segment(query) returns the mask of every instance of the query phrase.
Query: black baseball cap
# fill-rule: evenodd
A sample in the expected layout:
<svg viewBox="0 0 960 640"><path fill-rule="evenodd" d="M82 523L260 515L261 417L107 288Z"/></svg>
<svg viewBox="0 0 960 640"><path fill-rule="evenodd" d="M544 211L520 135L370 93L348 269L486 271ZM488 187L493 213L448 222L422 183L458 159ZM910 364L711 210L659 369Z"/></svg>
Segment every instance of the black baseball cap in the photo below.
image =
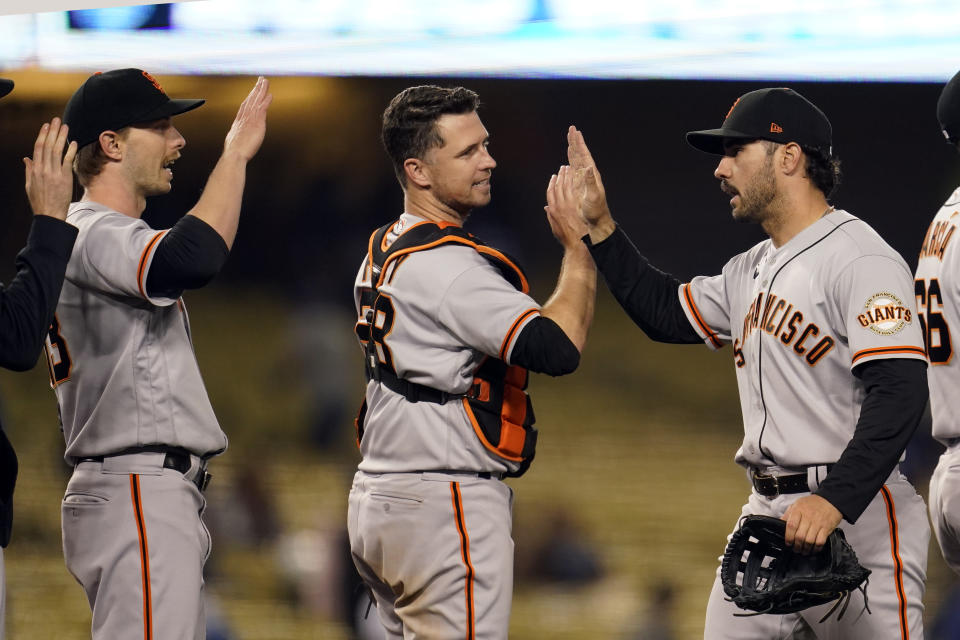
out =
<svg viewBox="0 0 960 640"><path fill-rule="evenodd" d="M944 135L950 143L956 145L960 140L960 71L943 87L937 105L937 117Z"/></svg>
<svg viewBox="0 0 960 640"><path fill-rule="evenodd" d="M720 128L688 132L685 139L691 146L708 153L723 155L724 151L724 141L764 139L783 144L796 141L801 147L816 149L828 156L832 156L832 126L823 112L811 102L790 88L766 88L749 92L743 95L733 104Z"/></svg>
<svg viewBox="0 0 960 640"><path fill-rule="evenodd" d="M7 79L0 78L0 98L8 94L13 90L14 86L14 81Z"/></svg>
<svg viewBox="0 0 960 640"><path fill-rule="evenodd" d="M133 68L126 68L94 74L87 79L69 100L64 111L63 120L69 127L68 139L82 147L95 141L103 131L111 130L115 131L133 124L151 121L180 114L201 106L206 101L201 99L172 99L167 96L158 82L146 71Z"/></svg>

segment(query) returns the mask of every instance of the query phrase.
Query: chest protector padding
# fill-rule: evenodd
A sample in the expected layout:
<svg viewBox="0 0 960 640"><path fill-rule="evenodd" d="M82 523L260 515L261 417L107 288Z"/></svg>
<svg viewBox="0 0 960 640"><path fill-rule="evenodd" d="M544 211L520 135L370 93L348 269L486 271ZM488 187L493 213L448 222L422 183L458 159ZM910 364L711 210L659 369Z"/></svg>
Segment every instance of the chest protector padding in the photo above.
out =
<svg viewBox="0 0 960 640"><path fill-rule="evenodd" d="M486 356L475 371L472 385L464 396L449 396L438 390L398 378L395 373L378 366L375 358L367 358L367 378L378 380L397 392L417 401L445 402L456 398L462 402L476 434L485 448L502 458L520 464L518 470L506 475L521 476L534 459L537 431L533 426L535 419L531 401L526 391L528 372L524 367L507 364L498 358ZM486 246L478 238L455 225L443 226L432 223L420 223L408 229L391 245L384 249L382 240L395 223L379 228L371 237L369 247L371 281L372 289L364 294L373 308L390 263L412 253L455 243L472 247L493 265L518 290L527 293L530 289L525 275L516 262L501 252ZM358 441L362 439L366 407L364 402L357 419Z"/></svg>

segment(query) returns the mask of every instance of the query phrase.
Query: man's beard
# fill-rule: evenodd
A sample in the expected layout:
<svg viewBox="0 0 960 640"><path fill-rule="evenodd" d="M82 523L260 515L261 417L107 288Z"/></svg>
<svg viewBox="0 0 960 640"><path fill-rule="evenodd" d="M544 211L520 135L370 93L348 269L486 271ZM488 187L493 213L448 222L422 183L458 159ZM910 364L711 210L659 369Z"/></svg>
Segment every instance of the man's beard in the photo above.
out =
<svg viewBox="0 0 960 640"><path fill-rule="evenodd" d="M740 198L740 204L732 212L733 218L739 222L756 223L761 223L767 218L770 205L778 196L773 166L772 157L768 157L767 161L751 180L744 191L737 191Z"/></svg>

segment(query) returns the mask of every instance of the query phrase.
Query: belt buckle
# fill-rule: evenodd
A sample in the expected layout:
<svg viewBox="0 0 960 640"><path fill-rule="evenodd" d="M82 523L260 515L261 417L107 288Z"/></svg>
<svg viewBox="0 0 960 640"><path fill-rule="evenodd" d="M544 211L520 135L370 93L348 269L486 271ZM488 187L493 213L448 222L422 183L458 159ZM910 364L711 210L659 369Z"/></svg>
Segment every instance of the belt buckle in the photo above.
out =
<svg viewBox="0 0 960 640"><path fill-rule="evenodd" d="M771 476L773 483L773 487L774 493L771 497L775 497L780 495L779 477L775 475Z"/></svg>
<svg viewBox="0 0 960 640"><path fill-rule="evenodd" d="M758 486L757 488L760 493L766 497L771 498L780 495L779 479L778 476L770 474L771 475L761 474L754 470L753 475L754 480L762 482L770 481L772 485L772 493L768 492L760 491ZM756 481L755 486L756 488Z"/></svg>
<svg viewBox="0 0 960 640"><path fill-rule="evenodd" d="M195 481L199 491L204 492L212 478L212 474L205 470L206 469L201 469L198 473Z"/></svg>

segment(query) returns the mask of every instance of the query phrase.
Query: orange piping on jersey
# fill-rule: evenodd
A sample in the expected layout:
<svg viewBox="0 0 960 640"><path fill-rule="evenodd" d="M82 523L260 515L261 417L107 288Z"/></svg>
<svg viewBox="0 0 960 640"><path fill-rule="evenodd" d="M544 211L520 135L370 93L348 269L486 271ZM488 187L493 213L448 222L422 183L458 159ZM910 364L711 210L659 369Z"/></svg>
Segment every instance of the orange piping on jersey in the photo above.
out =
<svg viewBox="0 0 960 640"><path fill-rule="evenodd" d="M717 349L723 346L716 334L703 320L693 300L690 290L691 288L689 283L682 285L683 295L697 324L704 333L706 333L709 340Z"/></svg>
<svg viewBox="0 0 960 640"><path fill-rule="evenodd" d="M891 547L891 554L893 558L895 584L898 601L898 612L901 640L909 640L909 629L907 621L907 606L903 583L903 564L899 552L898 523L893 498L885 484L880 491L885 504L889 527Z"/></svg>
<svg viewBox="0 0 960 640"><path fill-rule="evenodd" d="M926 357L924 349L920 347L908 346L894 346L890 347L884 347L861 350L855 354L852 359L853 364L862 358L875 355L900 354L920 355Z"/></svg>
<svg viewBox="0 0 960 640"><path fill-rule="evenodd" d="M150 584L149 556L146 531L142 507L140 490L139 475L135 474L130 474L131 493L134 515L138 534L142 581L144 625L144 640L152 640L152 608Z"/></svg>
<svg viewBox="0 0 960 640"><path fill-rule="evenodd" d="M365 275L362 282L368 282L372 284L372 275L373 253L373 246L374 238L378 230L375 230L371 235L368 241L368 246L367 263L365 267Z"/></svg>
<svg viewBox="0 0 960 640"><path fill-rule="evenodd" d="M520 325L529 317L533 314L539 313L539 309L535 308L531 308L521 314L511 326L504 339L499 352L499 359L506 362L508 349L511 344Z"/></svg>
<svg viewBox="0 0 960 640"><path fill-rule="evenodd" d="M427 244L411 247L397 251L388 258L382 267L381 274L376 286L379 288L382 284L383 277L387 266L391 260L395 260L404 255L414 252L433 248L440 245L450 242L460 243L474 248L477 252L491 255L503 262L509 265L516 271L520 278L522 286L521 290L524 294L529 292L529 285L522 271L510 260L505 255L498 251L457 236L447 236Z"/></svg>
<svg viewBox="0 0 960 640"><path fill-rule="evenodd" d="M451 482L450 485L456 526L459 534L462 560L466 568L465 585L466 613L466 640L475 640L474 605L474 599L473 594L475 573L471 563L469 545L469 537L466 529L463 511L462 498L458 482Z"/></svg>
<svg viewBox="0 0 960 640"><path fill-rule="evenodd" d="M139 263L137 273L137 281L140 293L145 299L149 298L145 290L145 269L147 261L147 258L155 244L168 232L166 230L158 233L148 242L142 253Z"/></svg>
<svg viewBox="0 0 960 640"><path fill-rule="evenodd" d="M403 229L398 236L398 238L412 229L425 224L433 224L437 226L441 229L444 229L450 227L460 227L460 225L446 221L440 221L434 222L425 220L414 224L409 227ZM387 240L389 233L384 233L380 246L381 251L386 252L389 247Z"/></svg>
<svg viewBox="0 0 960 640"><path fill-rule="evenodd" d="M462 398L461 401L465 409L466 413L477 436L484 446L499 457L516 462L524 462L522 457L509 454L502 450L494 446L487 440L472 411L471 407L467 398Z"/></svg>

